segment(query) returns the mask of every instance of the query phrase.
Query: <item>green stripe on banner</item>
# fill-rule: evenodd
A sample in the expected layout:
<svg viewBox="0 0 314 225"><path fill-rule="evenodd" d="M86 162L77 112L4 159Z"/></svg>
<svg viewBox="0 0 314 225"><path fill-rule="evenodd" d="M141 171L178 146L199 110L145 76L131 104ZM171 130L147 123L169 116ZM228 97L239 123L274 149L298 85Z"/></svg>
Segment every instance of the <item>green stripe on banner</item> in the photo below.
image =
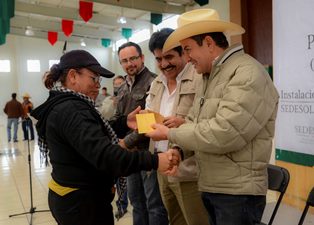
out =
<svg viewBox="0 0 314 225"><path fill-rule="evenodd" d="M9 19L9 14L8 10L9 0L0 0L0 19L4 19L5 20Z"/></svg>
<svg viewBox="0 0 314 225"><path fill-rule="evenodd" d="M6 35L4 34L5 35L1 34L0 35L0 45L2 45L6 43Z"/></svg>
<svg viewBox="0 0 314 225"><path fill-rule="evenodd" d="M9 0L8 5L8 15L10 18L14 17L15 13L15 0Z"/></svg>
<svg viewBox="0 0 314 225"><path fill-rule="evenodd" d="M313 167L314 165L314 155L312 155L304 153L295 152L287 150L279 149L276 148L276 160L279 160L288 162L305 166L308 166Z"/></svg>
<svg viewBox="0 0 314 225"><path fill-rule="evenodd" d="M0 19L0 34L3 35L8 34L10 31L10 20L4 20Z"/></svg>

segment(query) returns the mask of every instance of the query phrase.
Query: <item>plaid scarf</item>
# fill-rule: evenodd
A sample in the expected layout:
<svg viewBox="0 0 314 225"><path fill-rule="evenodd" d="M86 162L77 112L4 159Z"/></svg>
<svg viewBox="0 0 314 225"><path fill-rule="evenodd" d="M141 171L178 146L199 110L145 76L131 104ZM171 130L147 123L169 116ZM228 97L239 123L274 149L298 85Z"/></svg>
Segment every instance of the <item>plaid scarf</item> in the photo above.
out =
<svg viewBox="0 0 314 225"><path fill-rule="evenodd" d="M88 103L98 114L102 120L104 125L108 132L111 138L111 143L115 145L118 144L119 140L116 135L109 123L101 114L95 107L95 102L89 97L85 95L71 90L63 87L56 86L51 89L58 92L67 93L69 93L73 95L78 97ZM118 182L120 187L120 189L118 192L118 197L117 204L119 215L115 218L119 219L124 213L124 208L123 210L122 204L123 196L126 191L127 185L126 178L124 177L119 177L116 182ZM46 141L46 137L42 136L38 136L38 143L41 157L41 164L44 160L46 167L48 164L48 153L49 151L48 146Z"/></svg>

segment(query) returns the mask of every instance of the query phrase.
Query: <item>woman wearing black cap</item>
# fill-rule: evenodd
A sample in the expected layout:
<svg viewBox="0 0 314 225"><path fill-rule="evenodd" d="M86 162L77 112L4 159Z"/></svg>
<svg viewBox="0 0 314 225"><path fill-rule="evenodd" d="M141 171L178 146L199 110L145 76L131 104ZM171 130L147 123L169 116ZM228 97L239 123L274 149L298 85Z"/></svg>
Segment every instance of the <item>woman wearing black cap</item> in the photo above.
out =
<svg viewBox="0 0 314 225"><path fill-rule="evenodd" d="M97 225L103 224L114 225L111 202L114 196L112 189L114 183L114 179L120 176L126 176L134 172L145 170L158 169L165 172L171 170L173 164L177 164L179 158L173 157L171 152L156 155L152 155L148 152L129 152L124 150L117 144L118 140L113 130L107 121L103 119L95 108L94 101L97 97L101 76L111 78L114 74L102 67L92 55L82 50L73 50L62 56L59 64L55 64L45 75L44 85L50 90L48 99L30 114L38 120L36 127L38 132L40 148L47 158L48 150L52 169L52 179L49 183L49 206L54 217L59 225ZM126 129L127 118L122 118L120 122L113 125L122 131ZM135 122L134 118L139 109L128 116L129 125Z"/></svg>

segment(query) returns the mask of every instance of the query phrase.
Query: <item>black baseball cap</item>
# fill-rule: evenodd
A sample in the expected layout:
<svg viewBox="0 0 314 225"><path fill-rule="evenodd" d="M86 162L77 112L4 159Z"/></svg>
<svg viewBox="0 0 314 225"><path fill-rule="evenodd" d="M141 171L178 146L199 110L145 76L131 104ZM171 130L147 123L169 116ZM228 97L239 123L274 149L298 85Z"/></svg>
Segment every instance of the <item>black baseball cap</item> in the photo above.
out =
<svg viewBox="0 0 314 225"><path fill-rule="evenodd" d="M95 73L99 74L100 76L108 78L112 78L115 74L101 66L94 56L93 56L88 52L84 50L73 50L66 53L60 58L60 62L59 65L61 69L82 68L86 68L90 70Z"/></svg>

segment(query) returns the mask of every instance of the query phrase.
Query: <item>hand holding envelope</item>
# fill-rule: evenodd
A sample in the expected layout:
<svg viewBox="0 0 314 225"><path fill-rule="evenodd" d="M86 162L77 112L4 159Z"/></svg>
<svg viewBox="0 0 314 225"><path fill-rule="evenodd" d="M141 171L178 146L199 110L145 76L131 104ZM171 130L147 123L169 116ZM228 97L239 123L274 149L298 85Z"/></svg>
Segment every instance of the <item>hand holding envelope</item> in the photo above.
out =
<svg viewBox="0 0 314 225"><path fill-rule="evenodd" d="M136 114L136 119L138 132L139 134L146 133L153 131L152 125L157 123L162 124L165 118L160 114L156 112L149 110L142 110L140 114Z"/></svg>
<svg viewBox="0 0 314 225"><path fill-rule="evenodd" d="M135 110L128 114L127 119L127 125L130 129L135 130L137 129L136 115L141 111L141 107L139 105Z"/></svg>

